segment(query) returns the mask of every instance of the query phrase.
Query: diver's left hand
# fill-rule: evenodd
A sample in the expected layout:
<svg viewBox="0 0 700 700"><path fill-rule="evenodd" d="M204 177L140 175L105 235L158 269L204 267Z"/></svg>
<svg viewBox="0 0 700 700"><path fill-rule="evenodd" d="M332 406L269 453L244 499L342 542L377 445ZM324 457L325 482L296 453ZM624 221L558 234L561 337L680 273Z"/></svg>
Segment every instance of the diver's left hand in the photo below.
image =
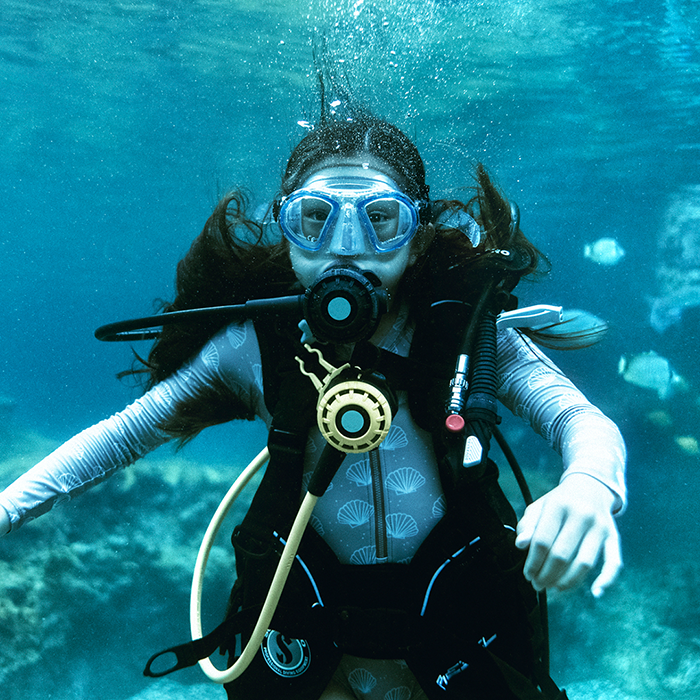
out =
<svg viewBox="0 0 700 700"><path fill-rule="evenodd" d="M590 588L594 596L599 597L614 580L622 566L619 534L612 513L615 496L604 484L585 474L570 474L555 488L529 506L518 524L516 546L522 550L530 547L524 568L524 575L537 591L547 588L565 590L579 585L594 566L602 553L602 569Z"/></svg>

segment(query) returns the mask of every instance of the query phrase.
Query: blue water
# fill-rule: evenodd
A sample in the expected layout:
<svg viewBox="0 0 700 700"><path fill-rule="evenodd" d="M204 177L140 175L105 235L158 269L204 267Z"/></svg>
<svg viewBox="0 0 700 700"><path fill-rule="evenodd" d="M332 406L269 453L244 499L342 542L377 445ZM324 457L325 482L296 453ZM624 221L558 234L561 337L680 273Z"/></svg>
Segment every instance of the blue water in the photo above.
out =
<svg viewBox="0 0 700 700"><path fill-rule="evenodd" d="M374 112L398 124L415 139L425 158L434 195L454 194L471 184L471 164L481 159L522 210L522 228L552 260L552 273L544 282L519 289L523 303L548 302L587 310L608 320L613 330L598 348L555 357L578 384L622 426L630 451L630 510L621 523L628 565L681 561L699 546L694 517L700 479L700 458L678 450L673 435L696 433L700 376L696 365L697 315L687 313L683 325L661 335L650 328L648 297L656 295L657 242L671 199L686 186L700 184L700 12L694 0L595 0L585 3L564 0L483 2L422 0L274 2L167 0L135 3L112 0L3 0L0 10L0 324L1 333L0 394L17 400L13 421L59 441L126 405L139 391L113 377L133 359L128 345L98 343L92 333L102 323L153 313L155 299L172 297L175 265L199 231L220 194L232 186L246 186L256 204L273 197L286 158L305 130L297 124L318 114L311 53L314 37L325 36L332 60L343 66L356 92ZM667 357L691 387L689 393L663 403L652 393L626 384L617 374L618 357L652 349ZM603 236L616 238L628 254L614 267L601 267L583 258L583 246ZM197 456L239 449L235 429L192 448ZM675 429L658 429L645 418L652 411L666 411ZM522 447L532 455L545 447L533 438Z"/></svg>

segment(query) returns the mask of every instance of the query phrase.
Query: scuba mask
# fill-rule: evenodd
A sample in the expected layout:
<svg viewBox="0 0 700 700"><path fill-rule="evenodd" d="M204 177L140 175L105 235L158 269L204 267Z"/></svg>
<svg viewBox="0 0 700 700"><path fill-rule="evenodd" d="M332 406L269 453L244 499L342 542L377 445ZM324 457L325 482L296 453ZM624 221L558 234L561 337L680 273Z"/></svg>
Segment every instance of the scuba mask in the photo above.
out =
<svg viewBox="0 0 700 700"><path fill-rule="evenodd" d="M401 192L391 179L380 174L364 177L344 173L342 168L338 168L338 174L329 174L326 168L322 177L311 177L302 189L297 190L274 204L275 217L284 235L290 242L307 251L320 251L330 239L337 252L346 255L356 255L364 251L367 240L374 251L381 253L393 251L407 244L413 237L418 227L423 203L414 201Z"/></svg>

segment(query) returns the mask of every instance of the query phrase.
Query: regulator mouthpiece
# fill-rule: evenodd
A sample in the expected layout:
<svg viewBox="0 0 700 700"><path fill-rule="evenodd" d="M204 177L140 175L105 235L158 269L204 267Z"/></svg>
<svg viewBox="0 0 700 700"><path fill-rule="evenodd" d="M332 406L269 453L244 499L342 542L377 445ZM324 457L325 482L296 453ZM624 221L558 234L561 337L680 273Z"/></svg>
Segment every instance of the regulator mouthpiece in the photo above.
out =
<svg viewBox="0 0 700 700"><path fill-rule="evenodd" d="M339 266L330 269L320 275L306 292L302 301L304 316L313 335L317 340L327 343L353 343L370 338L376 330L382 315L387 312L387 292L380 288L381 281L372 272L363 272L355 267Z"/></svg>

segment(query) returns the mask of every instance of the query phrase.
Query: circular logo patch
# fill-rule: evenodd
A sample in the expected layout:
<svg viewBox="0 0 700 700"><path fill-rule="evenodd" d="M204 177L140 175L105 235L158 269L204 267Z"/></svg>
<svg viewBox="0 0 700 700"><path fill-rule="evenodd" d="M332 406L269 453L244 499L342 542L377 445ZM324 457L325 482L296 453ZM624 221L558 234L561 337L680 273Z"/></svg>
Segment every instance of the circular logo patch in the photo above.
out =
<svg viewBox="0 0 700 700"><path fill-rule="evenodd" d="M288 637L274 630L268 630L261 644L261 649L263 657L270 668L277 674L283 677L291 678L299 676L309 668L311 657L307 640Z"/></svg>

